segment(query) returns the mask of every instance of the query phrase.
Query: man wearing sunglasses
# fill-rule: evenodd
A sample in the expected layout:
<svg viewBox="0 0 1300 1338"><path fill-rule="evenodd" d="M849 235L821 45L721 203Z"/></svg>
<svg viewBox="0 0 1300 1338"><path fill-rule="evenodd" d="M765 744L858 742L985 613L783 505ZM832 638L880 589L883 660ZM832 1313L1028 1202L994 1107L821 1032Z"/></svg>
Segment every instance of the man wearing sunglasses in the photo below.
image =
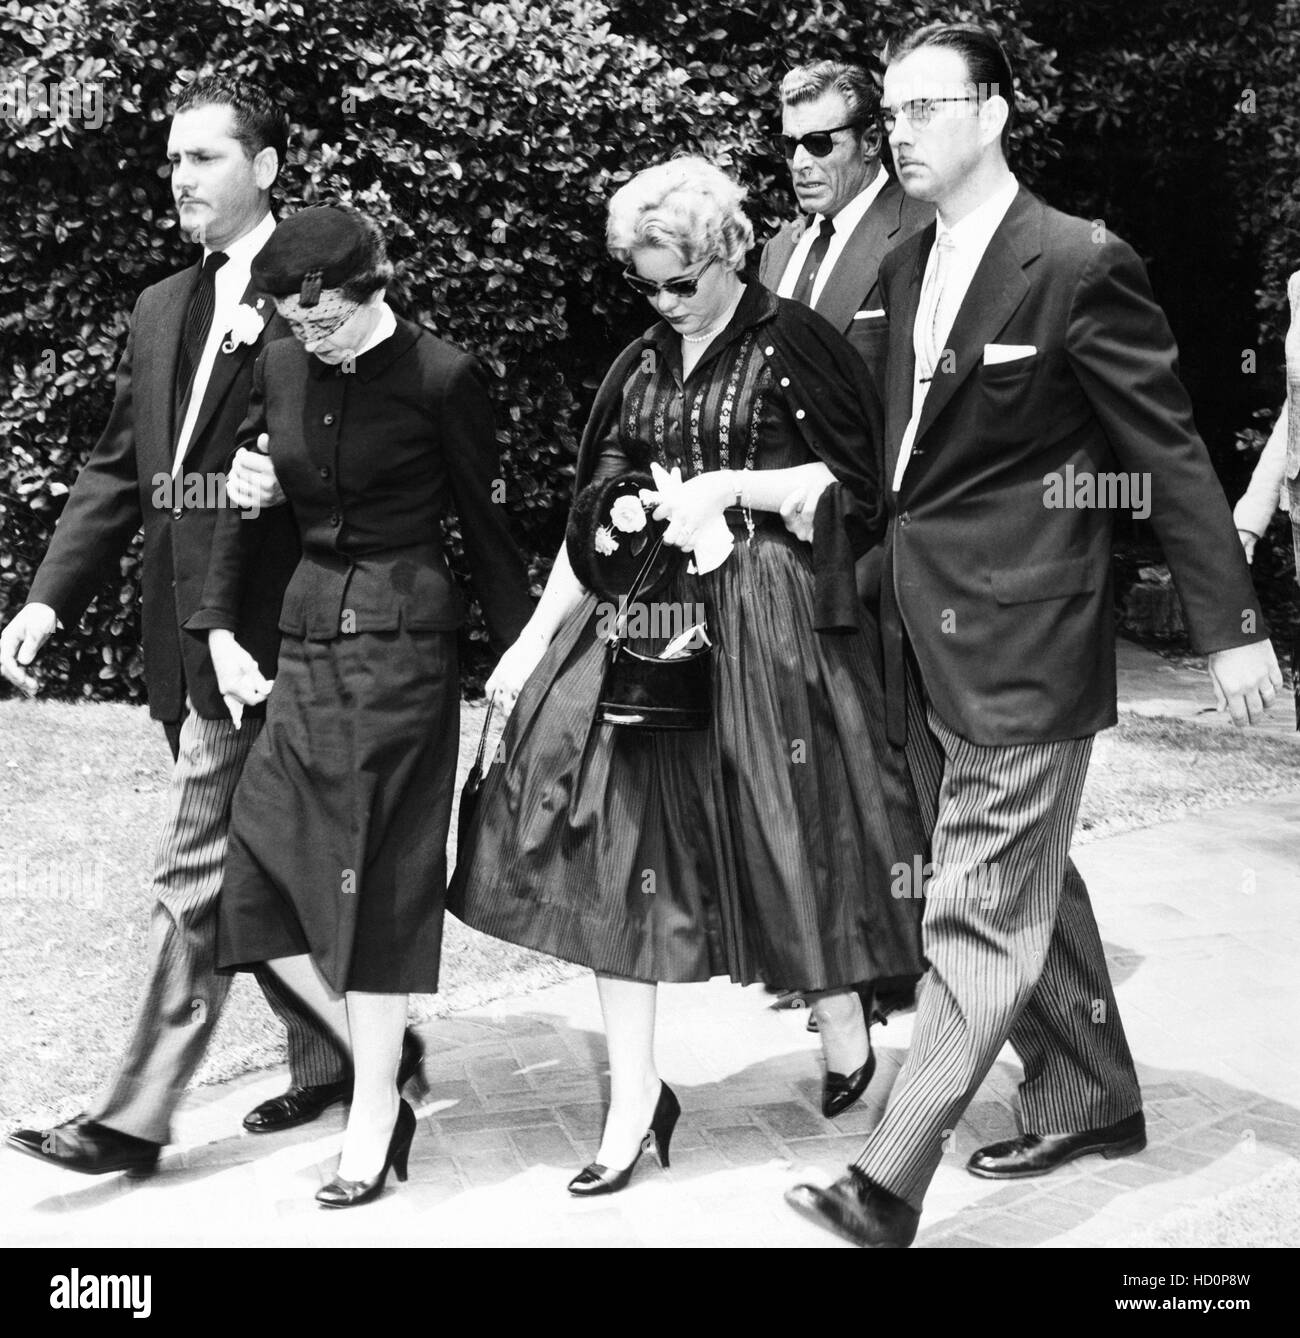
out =
<svg viewBox="0 0 1300 1338"><path fill-rule="evenodd" d="M826 60L791 70L782 81L782 147L802 214L813 216L787 224L763 247L759 281L779 294L808 304L844 333L871 367L883 366L886 324L876 285L879 267L885 253L933 221L933 206L908 197L881 165L881 134L875 113L877 93L870 75L862 67Z"/></svg>

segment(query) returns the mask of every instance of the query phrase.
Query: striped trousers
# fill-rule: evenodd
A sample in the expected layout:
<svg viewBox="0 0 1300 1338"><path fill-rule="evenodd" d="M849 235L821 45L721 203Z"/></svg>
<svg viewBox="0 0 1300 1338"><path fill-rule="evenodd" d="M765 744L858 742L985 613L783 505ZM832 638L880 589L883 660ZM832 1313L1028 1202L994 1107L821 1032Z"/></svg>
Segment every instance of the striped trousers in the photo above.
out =
<svg viewBox="0 0 1300 1338"><path fill-rule="evenodd" d="M231 800L250 749L261 732L262 720L249 720L237 731L230 720L205 720L190 709L177 733L167 730L176 760L168 790L168 814L155 856L153 909L148 947L148 973L128 1045L116 1072L89 1115L122 1133L162 1144L170 1141L170 1120L208 1046L232 979L215 971L216 912L223 871ZM269 971L257 977L271 1007L287 1028L289 1063L294 1084L315 1085L340 1080L346 1065L330 1038Z"/></svg>
<svg viewBox="0 0 1300 1338"><path fill-rule="evenodd" d="M1115 1000L1086 886L1068 855L1093 739L989 747L972 744L948 730L909 680L907 755L927 830L932 830L932 873L923 911L923 948L931 966L920 987L912 1044L883 1116L856 1163L871 1180L918 1208L958 1122L1008 1038L1023 1063L1020 1091L1023 1130L1039 1134L1091 1129L1123 1119L1142 1108L1139 1085Z"/></svg>

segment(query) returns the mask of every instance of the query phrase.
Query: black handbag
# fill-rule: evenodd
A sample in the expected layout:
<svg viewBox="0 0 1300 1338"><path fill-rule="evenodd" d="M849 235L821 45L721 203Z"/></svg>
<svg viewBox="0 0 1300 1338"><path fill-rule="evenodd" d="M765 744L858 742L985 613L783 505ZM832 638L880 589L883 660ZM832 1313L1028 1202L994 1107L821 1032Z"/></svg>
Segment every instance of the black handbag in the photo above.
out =
<svg viewBox="0 0 1300 1338"><path fill-rule="evenodd" d="M625 616L620 616L609 639L596 717L600 723L651 730L699 730L708 728L711 712L712 646L706 646L687 654L668 659L643 654L627 647ZM656 539L626 597L624 612L635 602L660 553L662 537Z"/></svg>
<svg viewBox="0 0 1300 1338"><path fill-rule="evenodd" d="M457 864L463 859L469 831L476 813L483 784L483 761L495 704L489 699L476 755L461 792L457 821Z"/></svg>

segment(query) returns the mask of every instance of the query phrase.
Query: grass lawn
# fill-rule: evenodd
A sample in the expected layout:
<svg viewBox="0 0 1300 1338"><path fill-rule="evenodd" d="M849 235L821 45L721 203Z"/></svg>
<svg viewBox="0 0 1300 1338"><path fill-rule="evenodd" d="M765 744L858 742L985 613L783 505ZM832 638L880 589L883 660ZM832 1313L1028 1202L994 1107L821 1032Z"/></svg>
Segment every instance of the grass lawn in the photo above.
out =
<svg viewBox="0 0 1300 1338"><path fill-rule="evenodd" d="M160 730L142 708L109 704L65 704L0 700L0 1046L0 1129L63 1118L82 1108L107 1078L125 1040L144 968L151 899L150 866L164 806L170 759ZM1078 826L1080 843L1206 807L1296 787L1300 756L1291 742L1177 722L1130 717L1098 739ZM483 937L449 918L444 948L443 991L413 1000L416 1018L446 1013L574 975L579 969ZM198 1081L209 1082L282 1061L282 1035L249 977L240 976ZM481 722L481 707L463 709L461 776L470 762Z"/></svg>

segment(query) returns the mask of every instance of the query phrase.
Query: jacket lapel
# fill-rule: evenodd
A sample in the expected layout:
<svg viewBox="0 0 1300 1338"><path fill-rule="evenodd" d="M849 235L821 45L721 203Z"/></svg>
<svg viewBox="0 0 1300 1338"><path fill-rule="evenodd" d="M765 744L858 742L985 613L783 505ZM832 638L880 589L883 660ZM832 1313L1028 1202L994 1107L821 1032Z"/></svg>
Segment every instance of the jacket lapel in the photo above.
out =
<svg viewBox="0 0 1300 1338"><path fill-rule="evenodd" d="M246 361L260 351L262 340L260 331L256 340L236 345L229 353L222 347L218 350L194 427L186 446L186 455L200 441L226 396L239 371ZM259 293L251 280L241 298L241 304L253 307L261 319L263 332L275 313L274 302ZM173 433L178 433L181 426L178 422ZM228 332L222 331L223 341Z"/></svg>
<svg viewBox="0 0 1300 1338"><path fill-rule="evenodd" d="M877 282L880 258L890 249L890 240L900 230L903 193L893 182L887 182L855 228L822 289L814 309L839 330L844 331Z"/></svg>
<svg viewBox="0 0 1300 1338"><path fill-rule="evenodd" d="M1022 302L1030 286L1023 268L1041 252L1041 204L1022 187L989 243L954 320L944 351L952 356L941 360L926 397L915 437L919 441L972 371L981 364L984 344L994 341Z"/></svg>
<svg viewBox="0 0 1300 1338"><path fill-rule="evenodd" d="M905 258L889 295L889 342L887 370L886 486L892 480L903 436L911 416L915 373L915 356L913 335L925 266L936 235L936 225L932 223L895 254L905 257L908 246L912 248L910 264Z"/></svg>
<svg viewBox="0 0 1300 1338"><path fill-rule="evenodd" d="M770 241L763 254L759 280L767 287L775 291L779 284L797 243L805 228L802 219L796 222L787 222Z"/></svg>
<svg viewBox="0 0 1300 1338"><path fill-rule="evenodd" d="M155 466L169 470L179 424L175 422L176 381L184 320L190 297L198 278L200 266L196 264L175 277L158 311L150 315L149 328L136 333L137 341L149 347L148 371L140 380L137 393L151 418L153 430L142 443L146 449L154 448L159 458Z"/></svg>

